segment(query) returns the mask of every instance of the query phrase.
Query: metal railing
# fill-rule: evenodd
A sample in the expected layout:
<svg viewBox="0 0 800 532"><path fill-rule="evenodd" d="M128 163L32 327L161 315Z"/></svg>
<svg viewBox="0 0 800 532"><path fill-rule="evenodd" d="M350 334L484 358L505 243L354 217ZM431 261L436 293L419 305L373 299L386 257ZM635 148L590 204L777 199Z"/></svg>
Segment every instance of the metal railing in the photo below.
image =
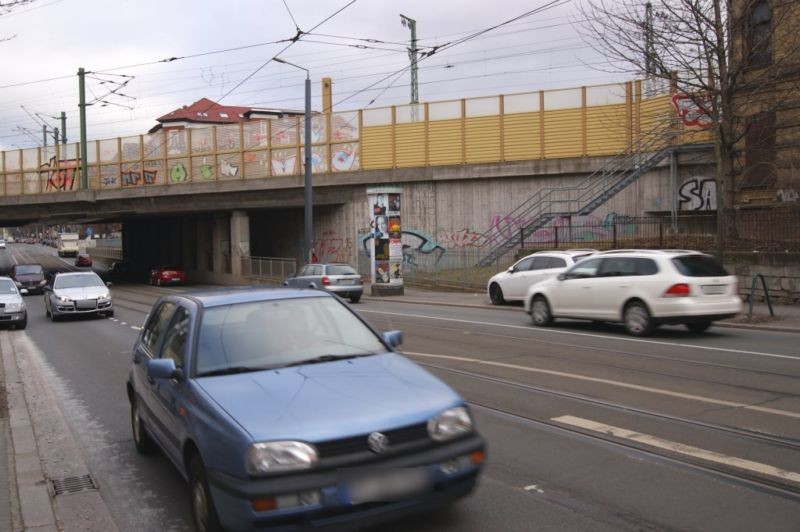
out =
<svg viewBox="0 0 800 532"><path fill-rule="evenodd" d="M258 279L279 280L285 279L288 275L296 272L296 260L292 258L283 258L263 257L241 256L242 276Z"/></svg>
<svg viewBox="0 0 800 532"><path fill-rule="evenodd" d="M590 213L662 160L669 152L673 140L678 137L680 130L668 124L660 124L636 140L625 153L617 155L601 168L584 179L575 186L563 187L548 187L539 190L509 214L506 219L529 220L528 224L523 228L523 236L547 225L558 215L585 215ZM478 263L479 266L489 264L513 250L516 244L516 236L497 243ZM490 240L492 228L483 237Z"/></svg>

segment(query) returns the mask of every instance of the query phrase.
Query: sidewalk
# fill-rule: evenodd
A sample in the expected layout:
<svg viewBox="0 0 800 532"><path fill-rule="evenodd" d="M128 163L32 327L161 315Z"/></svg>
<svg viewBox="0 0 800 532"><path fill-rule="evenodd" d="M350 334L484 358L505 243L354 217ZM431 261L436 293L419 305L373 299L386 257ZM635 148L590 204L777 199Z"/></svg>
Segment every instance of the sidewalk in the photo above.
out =
<svg viewBox="0 0 800 532"><path fill-rule="evenodd" d="M402 303L428 304L469 308L480 308L504 311L524 312L522 305L511 303L499 306L492 305L486 292L470 292L441 291L418 288L411 286L404 286L404 296L388 296L384 297L370 296L370 285L365 282L363 299L368 300ZM766 303L754 303L751 321L748 322L748 303L744 303L742 314L731 319L715 322L713 326L746 328L800 333L800 305L773 305L774 317L771 317Z"/></svg>

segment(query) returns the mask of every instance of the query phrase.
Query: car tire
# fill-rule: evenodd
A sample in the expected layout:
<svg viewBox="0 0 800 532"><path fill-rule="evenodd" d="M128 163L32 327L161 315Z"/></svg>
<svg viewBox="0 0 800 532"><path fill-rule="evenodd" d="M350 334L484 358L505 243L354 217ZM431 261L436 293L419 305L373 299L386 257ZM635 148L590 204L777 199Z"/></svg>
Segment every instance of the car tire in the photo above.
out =
<svg viewBox="0 0 800 532"><path fill-rule="evenodd" d="M105 313L105 316L109 318L113 318L115 314L114 310L112 310Z"/></svg>
<svg viewBox="0 0 800 532"><path fill-rule="evenodd" d="M695 322L693 323L686 323L685 325L690 332L697 333L701 333L706 331L712 324L712 322Z"/></svg>
<svg viewBox="0 0 800 532"><path fill-rule="evenodd" d="M536 296L531 303L530 312L532 323L537 326L544 327L551 325L554 320L549 304L546 298L542 296Z"/></svg>
<svg viewBox="0 0 800 532"><path fill-rule="evenodd" d="M56 322L60 320L60 316L59 316L55 313L51 311L50 315L51 319L52 322Z"/></svg>
<svg viewBox="0 0 800 532"><path fill-rule="evenodd" d="M623 317L624 325L628 333L633 336L640 337L649 335L655 329L655 323L648 309L645 304L639 301L635 301L628 304L623 311Z"/></svg>
<svg viewBox="0 0 800 532"><path fill-rule="evenodd" d="M497 283L493 283L489 289L489 294L492 304L497 305L501 305L505 303L505 301L501 287Z"/></svg>
<svg viewBox="0 0 800 532"><path fill-rule="evenodd" d="M361 298L361 295L356 295L358 296L352 296L349 298L352 304L353 302L354 304L359 302Z"/></svg>
<svg viewBox="0 0 800 532"><path fill-rule="evenodd" d="M134 444L138 453L144 455L153 453L157 448L155 442L147 432L140 417L139 412L138 401L134 398L131 402L131 425Z"/></svg>
<svg viewBox="0 0 800 532"><path fill-rule="evenodd" d="M199 454L195 454L190 460L189 469L189 483L190 503L192 515L196 530L204 532L224 532L215 510L206 478L205 468Z"/></svg>
<svg viewBox="0 0 800 532"><path fill-rule="evenodd" d="M46 318L50 318L51 317L51 313L46 304L45 305L45 310Z"/></svg>
<svg viewBox="0 0 800 532"><path fill-rule="evenodd" d="M26 312L22 320L16 326L17 330L22 330L26 329L27 325L27 314Z"/></svg>

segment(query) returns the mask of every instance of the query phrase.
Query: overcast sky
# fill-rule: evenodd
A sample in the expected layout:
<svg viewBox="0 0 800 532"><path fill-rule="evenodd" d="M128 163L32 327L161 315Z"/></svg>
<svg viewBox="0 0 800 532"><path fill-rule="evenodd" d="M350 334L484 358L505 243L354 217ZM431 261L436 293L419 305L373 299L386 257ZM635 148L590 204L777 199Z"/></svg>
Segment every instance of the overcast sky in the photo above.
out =
<svg viewBox="0 0 800 532"><path fill-rule="evenodd" d="M40 0L0 17L0 38L17 37L0 43L0 150L41 145L41 118L56 127L59 112L66 111L68 142L78 141L78 67L93 73L87 76L87 100L97 102L87 108L89 140L145 133L161 115L204 97L227 105L303 109L303 72L286 65L264 62L276 55L311 70L313 109L320 109L320 78L333 77L334 111L409 103L409 71L376 85L371 91L363 89L408 65L409 30L401 25L399 13L416 20L420 50L452 42L546 4L553 0L359 0L282 52L296 32L295 22L305 33L351 0L285 0L215 0ZM420 102L596 84L627 79L598 70L605 60L580 38L573 24L578 20L576 1L563 0L556 6L435 54L418 65ZM184 59L156 62L173 57Z"/></svg>

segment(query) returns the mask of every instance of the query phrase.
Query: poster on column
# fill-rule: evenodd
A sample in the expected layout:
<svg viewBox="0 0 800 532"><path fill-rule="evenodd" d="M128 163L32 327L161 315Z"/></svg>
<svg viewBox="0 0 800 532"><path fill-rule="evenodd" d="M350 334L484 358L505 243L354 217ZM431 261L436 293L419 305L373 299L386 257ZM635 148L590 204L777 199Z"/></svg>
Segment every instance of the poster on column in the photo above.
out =
<svg viewBox="0 0 800 532"><path fill-rule="evenodd" d="M372 237L371 256L371 277L373 283L378 284L401 286L403 282L402 271L403 250L401 236L402 232L401 211L401 201L402 187L385 186L387 187L368 187L367 192L368 205L370 216L370 228Z"/></svg>

